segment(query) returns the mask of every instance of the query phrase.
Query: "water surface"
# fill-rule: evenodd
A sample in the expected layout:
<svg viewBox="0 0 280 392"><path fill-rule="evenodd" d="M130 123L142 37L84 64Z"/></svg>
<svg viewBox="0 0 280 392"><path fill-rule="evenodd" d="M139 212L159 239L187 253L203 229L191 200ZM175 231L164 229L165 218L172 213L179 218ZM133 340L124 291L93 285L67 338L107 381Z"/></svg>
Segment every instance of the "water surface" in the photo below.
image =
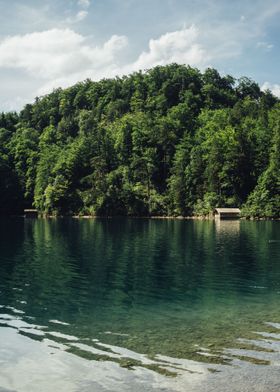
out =
<svg viewBox="0 0 280 392"><path fill-rule="evenodd" d="M230 221L218 222L128 219L90 220L15 220L0 220L0 391L138 391L237 391L280 392L280 222L262 222Z"/></svg>

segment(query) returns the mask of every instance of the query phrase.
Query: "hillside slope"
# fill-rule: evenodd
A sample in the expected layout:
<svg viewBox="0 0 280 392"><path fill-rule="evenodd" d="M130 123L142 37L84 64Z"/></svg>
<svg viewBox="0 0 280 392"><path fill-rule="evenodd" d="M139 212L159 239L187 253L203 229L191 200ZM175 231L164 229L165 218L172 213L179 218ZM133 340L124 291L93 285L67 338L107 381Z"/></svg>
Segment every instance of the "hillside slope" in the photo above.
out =
<svg viewBox="0 0 280 392"><path fill-rule="evenodd" d="M208 69L203 73L191 67L173 64L164 67L157 67L146 72L138 72L126 77L94 82L87 80L67 89L58 89L28 105L19 114L9 113L0 115L0 190L1 212L11 213L32 205L43 212L55 214L132 215L140 216L155 215L179 215L206 214L216 206L242 207L244 215L258 217L280 217L280 102L268 91L262 92L257 84L245 77L237 81L231 76L221 76L215 69Z"/></svg>

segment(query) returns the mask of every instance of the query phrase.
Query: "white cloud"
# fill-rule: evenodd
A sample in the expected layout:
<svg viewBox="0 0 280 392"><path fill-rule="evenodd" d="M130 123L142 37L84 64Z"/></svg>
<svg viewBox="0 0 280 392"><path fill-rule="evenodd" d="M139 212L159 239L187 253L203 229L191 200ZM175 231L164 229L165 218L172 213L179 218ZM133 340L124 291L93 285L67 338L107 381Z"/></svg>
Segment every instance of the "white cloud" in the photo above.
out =
<svg viewBox="0 0 280 392"><path fill-rule="evenodd" d="M263 49L267 51L269 51L275 46L272 44L270 44L266 42L262 41L260 42L258 42L256 46L258 48Z"/></svg>
<svg viewBox="0 0 280 392"><path fill-rule="evenodd" d="M69 17L66 19L66 23L71 24L80 22L85 19L88 15L88 11L84 10L82 10L78 12L77 13L74 17Z"/></svg>
<svg viewBox="0 0 280 392"><path fill-rule="evenodd" d="M15 109L17 108L21 108L25 106L27 104L32 102L34 98L35 97L28 97L14 96L9 99L1 99L0 104L3 109L1 109L8 112L13 111L17 110Z"/></svg>
<svg viewBox="0 0 280 392"><path fill-rule="evenodd" d="M205 67L211 58L211 52L207 53L198 42L199 32L194 26L177 31L165 34L156 39L150 39L148 51L143 51L134 62L121 65L117 58L118 52L128 44L127 38L114 35L100 48L86 46L84 42L80 43L79 55L83 66L77 66L73 72L60 72L59 76L50 80L39 89L39 94L44 94L59 86L65 87L79 81L89 78L96 80L106 77L113 77L117 75L122 75L142 69L148 69L158 65L165 65L171 63L187 64L199 67Z"/></svg>
<svg viewBox="0 0 280 392"><path fill-rule="evenodd" d="M8 37L0 42L0 67L11 69L21 69L37 80L42 80L42 86L34 95L47 93L54 87L64 87L86 78L99 79L105 77L110 77L127 73L137 70L150 68L156 65L162 65L174 62L196 66L202 66L210 57L198 42L198 30L193 26L175 32L167 33L158 38L150 40L148 50L142 52L133 63L120 65L119 52L127 46L129 40L124 36L114 35L102 45L96 45L89 43L87 38L68 28L62 29L52 29L46 31Z"/></svg>
<svg viewBox="0 0 280 392"><path fill-rule="evenodd" d="M64 22L67 24L73 24L78 23L84 20L88 15L88 10L87 10L90 6L90 0L78 0L77 4L80 9L74 16L69 16Z"/></svg>
<svg viewBox="0 0 280 392"><path fill-rule="evenodd" d="M269 90L276 96L280 98L280 85L278 84L272 84L268 82L266 82L262 85L261 89L262 91Z"/></svg>
<svg viewBox="0 0 280 392"><path fill-rule="evenodd" d="M8 99L18 96L29 97L50 91L53 87L66 86L88 77L96 80L105 77L126 74L139 69L145 69L174 62L190 64L202 69L210 64L216 68L238 76L249 70L257 77L261 78L266 70L264 62L261 69L257 57L261 54L273 49L272 42L276 30L271 31L270 26L277 27L277 17L280 12L280 2L273 0L255 0L253 8L248 2L239 0L233 5L227 2L203 0L197 2L168 0L158 9L153 1L144 1L135 9L133 0L113 0L111 12L116 13L116 18L107 19L108 24L104 30L104 8L98 6L97 13L90 18L90 6L95 3L90 0L72 0L67 2L64 0L56 2L31 2L11 1L1 8L0 43L0 78L3 98ZM114 36L110 39L120 24L134 40L124 52L119 51L127 45L127 38ZM274 63L269 65L270 72L264 80L277 82L277 71ZM84 35L90 30L99 41L106 35L101 42ZM179 29L178 24L183 26L186 21L193 26ZM270 85L274 92L279 93L279 85ZM144 30L138 27L143 27L143 19L147 21ZM74 31L79 22L79 34ZM164 24L170 27L163 32ZM270 62L269 56L262 61ZM144 17L149 10L149 18ZM8 31L12 36L6 37ZM143 47L143 41L148 43ZM17 86L11 90L11 85ZM7 81L7 86L2 84Z"/></svg>
<svg viewBox="0 0 280 392"><path fill-rule="evenodd" d="M71 28L57 28L28 34L11 36L0 40L0 69L14 70L20 74L25 74L33 83L26 95L36 96L45 94L58 87L66 87L88 78L96 80L106 77L112 77L125 74L142 69L148 69L158 65L165 65L171 63L188 64L202 69L218 59L231 58L240 54L238 48L230 41L221 45L216 34L211 37L205 30L199 30L196 26L185 27L180 30L166 33L155 39L150 39L147 49L140 52L132 62L125 61L119 53L128 46L128 39L124 36L112 35L105 43L97 44L92 41L92 37L87 37L77 33ZM263 88L270 88L274 94L280 96L279 85L270 85L266 83ZM84 9L79 12L81 20L88 12Z"/></svg>
<svg viewBox="0 0 280 392"><path fill-rule="evenodd" d="M83 10L82 10L78 12L76 16L76 20L78 21L82 21L83 20L87 17L88 13L87 11Z"/></svg>
<svg viewBox="0 0 280 392"><path fill-rule="evenodd" d="M151 39L149 43L149 50L142 53L132 66L133 70L149 68L158 65L165 65L169 63L174 63L189 64L195 66L200 66L206 63L209 57L203 48L198 42L199 33L195 25L178 31L166 33L157 39Z"/></svg>
<svg viewBox="0 0 280 392"><path fill-rule="evenodd" d="M87 44L86 38L70 29L54 29L41 32L37 32L20 36L8 37L0 42L0 67L23 69L34 77L51 80L66 75L70 75L93 69L99 70L105 67L111 67L115 60L115 54L120 50L125 47L127 43L127 39L122 36L112 36L103 46L91 45Z"/></svg>
<svg viewBox="0 0 280 392"><path fill-rule="evenodd" d="M89 8L90 4L90 0L78 0L78 5L83 8Z"/></svg>

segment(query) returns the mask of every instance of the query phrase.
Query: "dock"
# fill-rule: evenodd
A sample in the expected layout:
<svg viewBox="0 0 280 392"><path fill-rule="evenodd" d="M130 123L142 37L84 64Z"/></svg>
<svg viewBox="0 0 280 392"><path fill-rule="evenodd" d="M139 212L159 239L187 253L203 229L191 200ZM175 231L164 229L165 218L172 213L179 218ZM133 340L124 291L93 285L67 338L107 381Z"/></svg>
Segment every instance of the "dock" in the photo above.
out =
<svg viewBox="0 0 280 392"><path fill-rule="evenodd" d="M34 209L25 209L24 212L24 217L27 218L38 218L38 210Z"/></svg>
<svg viewBox="0 0 280 392"><path fill-rule="evenodd" d="M226 219L231 219L229 220L235 219L239 219L240 217L241 212L239 208L217 208L214 210L215 218L216 219L221 219L219 220Z"/></svg>

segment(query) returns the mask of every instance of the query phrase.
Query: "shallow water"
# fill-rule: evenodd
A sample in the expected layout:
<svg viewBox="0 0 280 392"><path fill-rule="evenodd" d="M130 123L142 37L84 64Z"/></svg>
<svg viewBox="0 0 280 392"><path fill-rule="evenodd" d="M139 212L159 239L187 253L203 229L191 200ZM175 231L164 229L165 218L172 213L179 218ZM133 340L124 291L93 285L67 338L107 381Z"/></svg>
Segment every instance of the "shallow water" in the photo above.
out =
<svg viewBox="0 0 280 392"><path fill-rule="evenodd" d="M187 391L237 391L280 392L280 222L212 221L188 221L129 219L92 220L1 220L0 226L0 391Z"/></svg>

